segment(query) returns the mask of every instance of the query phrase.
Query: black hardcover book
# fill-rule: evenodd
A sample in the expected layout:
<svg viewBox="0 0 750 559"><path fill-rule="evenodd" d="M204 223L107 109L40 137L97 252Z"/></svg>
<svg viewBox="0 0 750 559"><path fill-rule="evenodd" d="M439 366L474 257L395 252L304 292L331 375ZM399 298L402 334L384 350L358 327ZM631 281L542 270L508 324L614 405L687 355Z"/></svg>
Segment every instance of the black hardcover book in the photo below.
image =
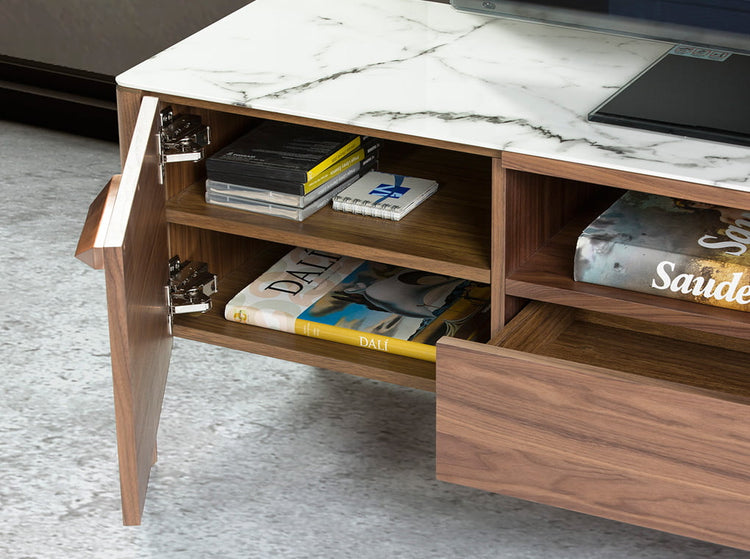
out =
<svg viewBox="0 0 750 559"><path fill-rule="evenodd" d="M307 181L282 180L240 172L230 171L220 171L207 169L207 178L212 181L243 187L265 190L300 196L304 196L338 176L360 165L369 158L376 155L381 143L375 138L366 137L361 140L360 145L311 179Z"/></svg>
<svg viewBox="0 0 750 559"><path fill-rule="evenodd" d="M206 161L208 178L225 182L226 176L254 176L283 181L308 182L361 145L361 137L355 134L314 128L301 125L271 121L264 121L234 142L220 150Z"/></svg>

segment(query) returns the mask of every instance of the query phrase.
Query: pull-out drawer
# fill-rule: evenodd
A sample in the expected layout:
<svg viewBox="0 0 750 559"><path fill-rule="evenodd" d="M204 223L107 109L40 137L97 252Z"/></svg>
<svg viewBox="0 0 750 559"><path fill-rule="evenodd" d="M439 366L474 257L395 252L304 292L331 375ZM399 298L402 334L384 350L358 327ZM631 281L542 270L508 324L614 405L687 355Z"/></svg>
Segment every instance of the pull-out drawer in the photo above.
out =
<svg viewBox="0 0 750 559"><path fill-rule="evenodd" d="M438 343L437 396L437 476L442 480L750 550L750 346L747 342L540 303L531 303L487 346L448 338Z"/></svg>

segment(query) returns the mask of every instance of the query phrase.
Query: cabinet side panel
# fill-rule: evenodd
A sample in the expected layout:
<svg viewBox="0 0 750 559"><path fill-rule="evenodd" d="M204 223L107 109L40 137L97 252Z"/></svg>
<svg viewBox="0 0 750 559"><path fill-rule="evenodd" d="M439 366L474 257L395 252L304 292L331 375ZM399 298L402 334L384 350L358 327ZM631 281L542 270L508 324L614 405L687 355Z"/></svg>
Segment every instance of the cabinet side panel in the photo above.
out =
<svg viewBox="0 0 750 559"><path fill-rule="evenodd" d="M601 370L491 347L482 348L452 340L439 344L437 380L437 476L442 480L740 548L750 549L750 411L741 404L667 383L648 382L633 376L609 374Z"/></svg>
<svg viewBox="0 0 750 559"><path fill-rule="evenodd" d="M139 111L143 94L139 91L123 88L118 86L116 91L117 97L118 127L120 154L121 163L123 167L129 150L132 137Z"/></svg>
<svg viewBox="0 0 750 559"><path fill-rule="evenodd" d="M178 256L183 260L206 262L211 273L223 278L249 260L253 258L269 244L259 240L203 229L198 229L170 223L169 228L170 256ZM223 281L219 287L223 290Z"/></svg>
<svg viewBox="0 0 750 559"><path fill-rule="evenodd" d="M163 102L161 108L171 107L175 116L180 115L192 114L200 117L202 123L208 127L210 132L210 144L204 148L204 154L206 158L235 139L252 126L253 119L225 112L202 109L191 106L167 103ZM166 165L165 192L167 199L177 195L193 183L206 181L205 162L179 162Z"/></svg>

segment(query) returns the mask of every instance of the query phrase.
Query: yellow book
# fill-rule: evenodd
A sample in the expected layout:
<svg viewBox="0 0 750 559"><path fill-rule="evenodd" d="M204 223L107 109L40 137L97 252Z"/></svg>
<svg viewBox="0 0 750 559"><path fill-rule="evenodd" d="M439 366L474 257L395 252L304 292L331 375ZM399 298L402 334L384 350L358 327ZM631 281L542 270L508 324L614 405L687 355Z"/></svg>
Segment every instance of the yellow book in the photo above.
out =
<svg viewBox="0 0 750 559"><path fill-rule="evenodd" d="M489 286L458 278L301 248L295 248L229 301L225 309L225 319L361 347L370 350L397 354L435 362L435 344L440 337L447 335L484 341L489 337Z"/></svg>
<svg viewBox="0 0 750 559"><path fill-rule="evenodd" d="M346 170L351 168L363 160L370 151L358 148L354 152L347 154L340 160L333 163L321 172L314 178L308 181L303 184L304 193L308 194L331 179L337 176Z"/></svg>
<svg viewBox="0 0 750 559"><path fill-rule="evenodd" d="M434 362L436 361L436 346L370 333L357 331L347 328L305 320L297 319L295 323L295 333L302 335L346 344L379 351L407 356Z"/></svg>
<svg viewBox="0 0 750 559"><path fill-rule="evenodd" d="M305 183L314 179L328 168L354 151L361 145L362 139L359 135L333 130L320 129L296 124L271 121L263 121L239 138L218 151L205 161L208 179L235 184L237 178L248 177L259 177L271 180Z"/></svg>
<svg viewBox="0 0 750 559"><path fill-rule="evenodd" d="M307 172L307 182L311 181L320 175L330 167L359 147L361 143L361 137L357 136L348 143L334 153L320 162ZM306 192L310 191L306 188Z"/></svg>

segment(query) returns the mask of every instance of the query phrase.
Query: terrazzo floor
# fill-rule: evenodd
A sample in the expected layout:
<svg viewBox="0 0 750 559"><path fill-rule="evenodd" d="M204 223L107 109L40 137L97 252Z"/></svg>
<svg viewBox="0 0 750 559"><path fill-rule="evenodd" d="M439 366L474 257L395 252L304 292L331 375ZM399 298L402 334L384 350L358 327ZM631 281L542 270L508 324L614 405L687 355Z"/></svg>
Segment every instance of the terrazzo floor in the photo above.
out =
<svg viewBox="0 0 750 559"><path fill-rule="evenodd" d="M90 269L72 256L89 203L119 166L115 144L0 121L0 254L4 271L0 389L0 558L185 558L429 558L658 559L749 558L748 553L439 482L434 479L434 398L433 394L176 339L161 421L158 464L153 468L142 527L121 526L103 272Z"/></svg>

